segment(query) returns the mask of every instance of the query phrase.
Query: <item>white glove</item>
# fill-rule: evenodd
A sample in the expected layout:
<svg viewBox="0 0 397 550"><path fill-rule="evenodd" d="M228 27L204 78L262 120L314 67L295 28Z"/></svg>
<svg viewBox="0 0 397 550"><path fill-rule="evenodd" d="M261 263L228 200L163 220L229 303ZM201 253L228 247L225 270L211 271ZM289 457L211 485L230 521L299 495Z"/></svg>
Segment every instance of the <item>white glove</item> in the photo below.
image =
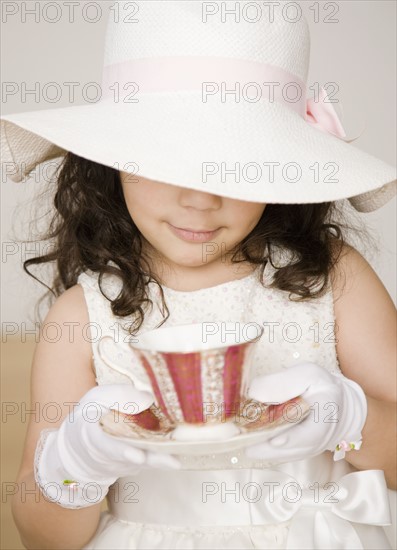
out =
<svg viewBox="0 0 397 550"><path fill-rule="evenodd" d="M116 438L104 432L99 423L100 418L112 408L124 414L137 414L150 407L154 401L152 393L137 390L134 386L123 384L109 384L94 387L84 395L77 406L64 420L59 429L51 429L43 430L36 448L35 461L35 479L44 495L50 500L66 508L82 508L96 504L104 499L110 487L118 478L134 474L143 467L166 468L177 469L181 467L180 462L172 455L147 451L138 448L130 441Z"/></svg>
<svg viewBox="0 0 397 550"><path fill-rule="evenodd" d="M327 450L334 452L334 461L344 458L346 451L360 448L362 440L361 433L367 418L367 399L361 387L355 382L338 373L334 374L313 363L303 363L275 373L256 377L251 381L248 391L248 396L264 403L282 403L300 394L310 407L309 415L298 424L299 414L296 421L283 433L262 443L246 448L246 455L252 458L268 459L277 463L299 460L320 454Z"/></svg>

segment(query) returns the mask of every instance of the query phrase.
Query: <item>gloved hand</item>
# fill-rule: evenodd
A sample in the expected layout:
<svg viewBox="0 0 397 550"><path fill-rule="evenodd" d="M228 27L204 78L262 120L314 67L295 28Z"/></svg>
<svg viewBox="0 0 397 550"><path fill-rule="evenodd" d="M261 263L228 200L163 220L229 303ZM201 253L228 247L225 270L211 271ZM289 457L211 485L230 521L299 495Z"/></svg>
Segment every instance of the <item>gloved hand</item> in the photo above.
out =
<svg viewBox="0 0 397 550"><path fill-rule="evenodd" d="M137 414L150 407L154 401L152 393L137 390L133 385L117 384L95 386L85 394L71 413L64 420L59 429L51 429L43 430L36 448L35 459L35 479L45 496L50 500L66 508L82 508L96 504L104 499L110 487L118 478L134 474L143 467L180 469L180 462L172 455L147 451L137 448L131 441L119 439L105 433L99 424L100 418L112 408L124 414Z"/></svg>
<svg viewBox="0 0 397 550"><path fill-rule="evenodd" d="M264 403L281 403L299 395L310 405L309 415L299 423L295 422L283 433L262 443L248 447L245 452L247 456L282 463L303 459L320 454L327 450L334 452L334 461L345 457L345 450L359 449L361 445L361 433L367 418L367 399L361 387L355 382L340 374L333 374L318 365L309 362L297 365L272 374L256 377L251 381L248 391L248 396Z"/></svg>

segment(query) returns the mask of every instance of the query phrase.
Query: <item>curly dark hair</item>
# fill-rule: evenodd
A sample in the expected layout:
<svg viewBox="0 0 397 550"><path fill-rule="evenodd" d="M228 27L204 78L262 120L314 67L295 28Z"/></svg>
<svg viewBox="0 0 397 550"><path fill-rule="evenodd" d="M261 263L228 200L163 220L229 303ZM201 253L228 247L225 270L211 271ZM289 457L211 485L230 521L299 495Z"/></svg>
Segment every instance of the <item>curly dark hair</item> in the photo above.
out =
<svg viewBox="0 0 397 550"><path fill-rule="evenodd" d="M132 315L133 321L129 329L130 335L138 331L144 319L145 305L153 304L146 294L146 287L149 281L153 281L159 285L162 303L167 315L159 326L169 317L169 312L160 283L153 274L143 252L143 237L129 214L123 194L119 170L86 159L69 152L65 156L55 175L56 183L47 186L46 192L56 193L51 200L53 206L48 230L39 240L48 240L52 246L51 252L23 261L24 271L48 289L36 306L45 298L58 297L65 290L77 284L78 275L87 269L98 273L101 292L111 303L111 309L114 315L122 318ZM348 229L367 235L363 227L358 228L346 224L341 201L312 204L267 204L261 219L251 232L232 252L231 263L246 261L257 265L262 264L261 275L268 260L276 269L273 281L269 286L288 292L291 300L308 300L322 296L326 292L333 269L347 240L344 232ZM100 284L105 273L117 275L122 279L122 289L119 295L113 300L106 296ZM28 270L28 266L55 262L55 272L51 286L45 284ZM293 262L278 268L273 262L274 250L279 247L292 253ZM118 266L107 265L110 260Z"/></svg>

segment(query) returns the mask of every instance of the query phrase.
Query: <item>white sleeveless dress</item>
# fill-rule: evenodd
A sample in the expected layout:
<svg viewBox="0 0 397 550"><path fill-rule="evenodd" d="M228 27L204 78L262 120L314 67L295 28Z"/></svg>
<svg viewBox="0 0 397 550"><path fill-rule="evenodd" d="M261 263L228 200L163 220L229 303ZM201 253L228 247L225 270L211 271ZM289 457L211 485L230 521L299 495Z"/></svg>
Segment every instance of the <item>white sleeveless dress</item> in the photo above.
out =
<svg viewBox="0 0 397 550"><path fill-rule="evenodd" d="M242 451L195 456L176 455L182 464L182 470L141 469L137 474L121 478L111 487L107 497L109 511L103 512L96 534L83 549L270 549L276 548L301 549L387 549L391 548L382 526L391 523L388 495L382 470L358 471L344 460L334 462L330 452L299 461L273 465L260 460L247 458ZM253 358L252 376L268 373L306 361L312 361L333 373L340 372L334 340L334 314L332 288L321 298L303 302L293 302L288 299L288 293L262 286L258 269L241 279L194 291L184 292L162 287L171 316L162 327L196 322L251 321L265 327ZM78 282L83 288L90 318L90 330L97 384L131 383L126 376L109 368L98 354L97 343L103 335L115 337L115 330L132 319L118 318L111 313L110 303L102 294L98 285L98 274L87 270L79 276ZM156 328L163 319L158 287L150 282L148 291L155 305L146 315L140 333ZM113 298L117 296L121 287L120 278L108 275L101 281L106 295ZM271 281L274 269L268 262L263 275L265 285ZM137 357L136 364L130 367L138 374L144 371Z"/></svg>

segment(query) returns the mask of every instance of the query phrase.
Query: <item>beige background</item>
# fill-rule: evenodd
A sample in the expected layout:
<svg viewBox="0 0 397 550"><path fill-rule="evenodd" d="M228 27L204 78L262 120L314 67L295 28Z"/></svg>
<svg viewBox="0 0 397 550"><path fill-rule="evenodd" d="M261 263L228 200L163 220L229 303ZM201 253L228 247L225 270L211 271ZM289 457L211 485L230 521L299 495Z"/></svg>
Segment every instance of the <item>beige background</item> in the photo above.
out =
<svg viewBox="0 0 397 550"><path fill-rule="evenodd" d="M338 96L343 104L343 123L349 136L357 135L365 128L364 134L355 142L356 146L392 164L396 164L396 114L395 99L396 87L395 54L396 32L396 5L394 1L348 1L334 2L339 6L338 24L323 23L326 2L320 2L320 23L313 23L313 13L308 9L314 2L300 2L308 17L312 35L311 64L309 83L337 82L340 88ZM106 15L113 2L101 2L104 16L95 24L87 23L78 16L72 25L64 18L58 23L35 22L30 16L24 25L18 17L10 18L6 24L2 24L2 82L16 82L39 83L76 81L80 82L101 81L103 38L106 26ZM22 261L44 251L39 248L14 245L13 254L5 256L5 249L16 238L27 238L28 224L31 214L29 202L39 188L39 184L18 185L8 181L1 184L1 229L2 251L1 276L1 315L4 341L4 323L15 323L17 328L33 329L33 306L45 290L22 271ZM359 215L372 230L382 249L378 257L367 250L361 250L371 263L396 303L396 198L377 212ZM17 336L2 344L2 400L20 402L29 400L29 377L31 361L35 343L31 336L25 344L19 343L21 338ZM21 454L26 424L20 422L17 415L2 425L2 482L14 481ZM2 549L23 548L10 518L8 503L2 507ZM52 107L44 102L22 104L17 96L2 105L2 114ZM54 108L70 106L65 96ZM389 537L395 536L389 527ZM83 104L79 97L75 104ZM31 6L35 2L25 2Z"/></svg>

